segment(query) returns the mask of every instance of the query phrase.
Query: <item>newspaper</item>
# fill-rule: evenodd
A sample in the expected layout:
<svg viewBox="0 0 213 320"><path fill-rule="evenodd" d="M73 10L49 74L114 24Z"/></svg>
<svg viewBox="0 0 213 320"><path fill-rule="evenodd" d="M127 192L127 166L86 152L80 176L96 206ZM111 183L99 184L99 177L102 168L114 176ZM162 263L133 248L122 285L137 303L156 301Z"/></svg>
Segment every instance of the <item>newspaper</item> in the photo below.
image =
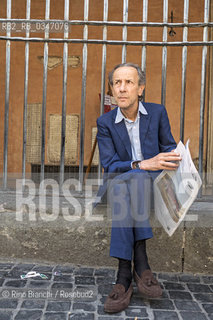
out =
<svg viewBox="0 0 213 320"><path fill-rule="evenodd" d="M159 221L170 237L173 234L181 222L184 218L188 210L197 196L200 186L201 188L202 183L201 179L193 163L189 149L189 139L185 146L180 140L175 151L176 151L181 155L182 159L177 170L173 171L164 170L155 180L154 185L155 207L155 213Z"/></svg>

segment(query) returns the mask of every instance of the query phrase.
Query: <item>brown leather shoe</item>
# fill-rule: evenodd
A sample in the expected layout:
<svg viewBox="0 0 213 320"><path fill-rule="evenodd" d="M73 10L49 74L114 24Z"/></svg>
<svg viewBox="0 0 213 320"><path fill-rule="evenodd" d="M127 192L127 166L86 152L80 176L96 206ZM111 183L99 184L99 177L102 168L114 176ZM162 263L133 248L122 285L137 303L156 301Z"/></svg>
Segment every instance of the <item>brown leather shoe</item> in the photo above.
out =
<svg viewBox="0 0 213 320"><path fill-rule="evenodd" d="M143 271L141 275L141 277L140 278L134 269L134 278L138 288L138 291L143 294L150 297L160 297L162 294L162 290L158 282L155 278L151 271L152 270L146 269L148 270Z"/></svg>
<svg viewBox="0 0 213 320"><path fill-rule="evenodd" d="M105 302L104 307L104 311L108 313L116 313L121 311L127 308L130 302L131 296L133 292L133 288L131 283L129 288L125 293L125 289L124 286L121 284L115 284L111 292L108 296Z"/></svg>

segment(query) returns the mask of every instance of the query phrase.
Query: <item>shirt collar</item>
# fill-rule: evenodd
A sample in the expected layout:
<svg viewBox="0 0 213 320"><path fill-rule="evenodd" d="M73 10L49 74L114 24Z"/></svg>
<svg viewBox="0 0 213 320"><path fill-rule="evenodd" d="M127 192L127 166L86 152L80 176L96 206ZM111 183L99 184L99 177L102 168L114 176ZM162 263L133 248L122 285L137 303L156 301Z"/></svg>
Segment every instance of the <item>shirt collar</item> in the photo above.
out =
<svg viewBox="0 0 213 320"><path fill-rule="evenodd" d="M118 106L117 113L115 120L115 123L119 123L120 122L124 119L124 120L126 119L122 113L119 107ZM138 116L140 111L141 114L147 115L148 114L146 110L141 101L139 101Z"/></svg>

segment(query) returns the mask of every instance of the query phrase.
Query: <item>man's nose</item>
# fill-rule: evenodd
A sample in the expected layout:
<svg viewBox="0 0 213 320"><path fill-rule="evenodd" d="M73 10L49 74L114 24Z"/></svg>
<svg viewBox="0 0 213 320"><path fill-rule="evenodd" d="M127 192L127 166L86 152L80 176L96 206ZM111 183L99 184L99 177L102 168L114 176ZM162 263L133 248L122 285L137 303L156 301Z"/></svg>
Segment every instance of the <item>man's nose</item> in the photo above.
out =
<svg viewBox="0 0 213 320"><path fill-rule="evenodd" d="M120 89L120 91L125 91L126 89L126 83L125 82L121 82Z"/></svg>

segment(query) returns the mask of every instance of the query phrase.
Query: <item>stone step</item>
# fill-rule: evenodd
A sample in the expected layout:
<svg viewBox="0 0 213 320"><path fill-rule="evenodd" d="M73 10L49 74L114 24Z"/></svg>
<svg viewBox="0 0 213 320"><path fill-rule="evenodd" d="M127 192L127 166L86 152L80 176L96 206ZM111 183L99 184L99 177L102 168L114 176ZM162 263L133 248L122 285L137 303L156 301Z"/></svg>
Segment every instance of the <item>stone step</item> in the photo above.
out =
<svg viewBox="0 0 213 320"><path fill-rule="evenodd" d="M81 213L81 217L76 217L74 207L71 206L68 200L61 198L59 211L52 203L52 198L47 197L47 205L45 211L42 206L37 205L29 209L25 206L18 210L16 206L16 200L14 194L8 194L3 197L1 192L0 215L0 240L1 242L0 253L1 258L27 259L40 262L69 263L96 266L116 266L118 261L109 257L110 233L110 228L111 224L106 206L100 205L92 212L92 216L87 215L89 211L85 209L85 204L84 197L73 197L72 202ZM212 235L213 227L213 211L211 202L195 202L186 216L186 221L180 225L172 237L169 237L162 228L153 213L150 218L154 233L154 238L147 241L147 247L150 264L155 271L172 272L212 273L213 249ZM37 196L34 202L38 204L39 200Z"/></svg>

